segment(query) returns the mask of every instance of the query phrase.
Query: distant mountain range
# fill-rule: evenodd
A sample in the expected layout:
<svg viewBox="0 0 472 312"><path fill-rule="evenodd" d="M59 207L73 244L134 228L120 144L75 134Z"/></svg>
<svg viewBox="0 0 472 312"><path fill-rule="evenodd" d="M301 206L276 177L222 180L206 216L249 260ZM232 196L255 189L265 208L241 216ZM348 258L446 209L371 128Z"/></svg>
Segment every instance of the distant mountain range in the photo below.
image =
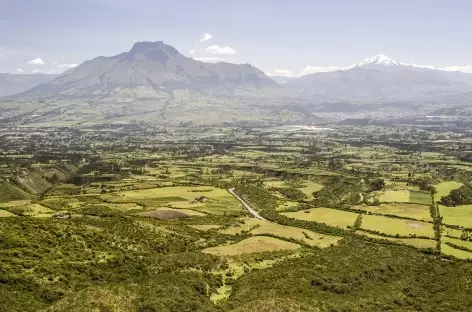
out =
<svg viewBox="0 0 472 312"><path fill-rule="evenodd" d="M405 100L431 98L440 95L454 94L466 92L472 90L472 75L460 72L450 72L418 67L397 62L383 55L378 55L366 59L346 69L331 72L317 73L300 77L285 84L284 87L295 92L326 99L386 99Z"/></svg>
<svg viewBox="0 0 472 312"><path fill-rule="evenodd" d="M18 94L0 99L0 121L18 124L63 125L70 125L111 122L122 123L148 122L161 124L180 123L211 123L274 120L300 120L305 118L314 119L312 115L302 109L292 95L258 69L250 64L212 63L201 62L184 56L171 46L160 42L137 42L130 51L109 57L97 57L65 72L55 79Z"/></svg>
<svg viewBox="0 0 472 312"><path fill-rule="evenodd" d="M226 122L297 122L314 120L313 112L355 112L374 107L366 104L387 103L385 108L394 113L397 107L408 107L411 112L419 112L417 103L424 103L428 112L457 105L468 106L472 97L472 75L459 72L450 72L418 67L397 62L383 55L371 57L342 70L307 75L298 78L286 77L269 77L251 64L211 63L201 62L184 56L171 46L160 42L137 42L130 51L109 57L97 57L65 72L61 76L41 75L17 75L5 74L0 76L0 92L8 96L0 99L0 123L44 125L87 125L99 123L134 123L139 122L159 124L194 123L212 124ZM331 103L345 103L331 107Z"/></svg>
<svg viewBox="0 0 472 312"><path fill-rule="evenodd" d="M32 88L40 84L52 81L54 79L58 76L56 75L34 74L18 74L0 73L0 97L22 92Z"/></svg>

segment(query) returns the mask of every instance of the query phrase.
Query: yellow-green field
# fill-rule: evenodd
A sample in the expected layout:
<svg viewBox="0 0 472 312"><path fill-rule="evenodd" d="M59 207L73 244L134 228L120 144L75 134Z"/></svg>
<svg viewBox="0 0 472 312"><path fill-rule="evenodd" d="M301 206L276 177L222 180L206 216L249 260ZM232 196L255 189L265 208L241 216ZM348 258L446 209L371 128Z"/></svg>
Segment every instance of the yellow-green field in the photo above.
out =
<svg viewBox="0 0 472 312"><path fill-rule="evenodd" d="M410 200L410 192L407 190L386 190L379 198L380 202L385 202L389 203L396 202L409 202Z"/></svg>
<svg viewBox="0 0 472 312"><path fill-rule="evenodd" d="M462 230L455 229L443 226L442 229L443 232L442 232L444 236L446 235L451 236L456 238L460 238L462 234Z"/></svg>
<svg viewBox="0 0 472 312"><path fill-rule="evenodd" d="M469 228L472 228L472 205L464 205L453 207L446 207L440 205L439 207L441 215L443 218L443 223L446 224L457 225Z"/></svg>
<svg viewBox="0 0 472 312"><path fill-rule="evenodd" d="M282 215L292 218L300 220L310 221L314 221L320 223L324 223L333 226L342 228L346 228L349 226L353 226L356 219L358 215L357 213L350 212L327 208L314 208L304 211L282 213Z"/></svg>
<svg viewBox="0 0 472 312"><path fill-rule="evenodd" d="M234 212L242 212L241 204L226 190L217 188L210 186L200 186L182 187L178 187L167 187L128 191L120 192L104 195L103 198L113 202L132 202L141 203L149 207L169 206L173 208L191 209L209 213L215 213L220 214ZM201 202L196 200L196 198L204 196L205 200Z"/></svg>
<svg viewBox="0 0 472 312"><path fill-rule="evenodd" d="M448 246L450 245L445 244L441 244L441 251L443 254L450 255L456 257L460 259L472 259L472 253L458 249Z"/></svg>
<svg viewBox="0 0 472 312"><path fill-rule="evenodd" d="M452 190L460 188L463 184L463 183L452 181L447 181L434 185L435 189L436 187L437 192L435 195L435 199L439 201L443 196L445 196L449 195Z"/></svg>
<svg viewBox="0 0 472 312"><path fill-rule="evenodd" d="M12 217L16 216L16 215L5 210L0 209L0 217Z"/></svg>
<svg viewBox="0 0 472 312"><path fill-rule="evenodd" d="M380 214L397 215L395 216L404 217L417 219L419 220L432 221L430 214L429 207L425 205L400 203L398 204L382 204L379 206L372 206L362 205L353 207L353 208L369 212Z"/></svg>
<svg viewBox="0 0 472 312"><path fill-rule="evenodd" d="M367 230L376 231L390 235L396 235L405 236L414 235L421 236L434 237L433 225L432 224L419 221L405 220L374 215L363 215L362 220L362 224L361 228Z"/></svg>
<svg viewBox="0 0 472 312"><path fill-rule="evenodd" d="M256 237L251 237L234 244L223 246L214 247L205 249L201 252L222 256L233 256L248 253L265 252L287 250L294 250L300 248L300 245L293 243L270 237L264 236L254 236Z"/></svg>
<svg viewBox="0 0 472 312"><path fill-rule="evenodd" d="M442 242L448 242L458 246L464 247L470 250L472 250L472 242L448 237L442 237Z"/></svg>
<svg viewBox="0 0 472 312"><path fill-rule="evenodd" d="M342 237L320 234L312 231L296 227L285 226L253 218L246 218L241 220L243 222L229 228L219 231L226 234L239 234L243 232L249 232L255 235L261 235L268 234L290 239L294 239L309 245L324 248L338 243L342 238Z"/></svg>
<svg viewBox="0 0 472 312"><path fill-rule="evenodd" d="M162 207L163 208L158 208L152 211L148 211L139 213L139 215L144 216L148 215L150 213L158 211L167 211L180 212L185 214L189 216L205 216L206 214L196 211L188 209L176 209L172 208Z"/></svg>
<svg viewBox="0 0 472 312"><path fill-rule="evenodd" d="M396 238L388 237L372 234L371 233L360 230L359 230L355 233L368 237L382 240L383 239L398 243L399 244L403 244L412 246L418 248L425 248L423 249L433 248L433 250L436 246L436 242L437 241L428 239L408 238Z"/></svg>

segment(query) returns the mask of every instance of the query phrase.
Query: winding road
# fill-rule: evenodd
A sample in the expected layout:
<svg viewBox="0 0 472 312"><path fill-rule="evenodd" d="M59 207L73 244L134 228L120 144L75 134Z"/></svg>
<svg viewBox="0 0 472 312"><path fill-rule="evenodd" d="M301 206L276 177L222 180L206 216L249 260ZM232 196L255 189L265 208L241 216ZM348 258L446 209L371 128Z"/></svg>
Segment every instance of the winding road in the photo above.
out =
<svg viewBox="0 0 472 312"><path fill-rule="evenodd" d="M228 189L228 191L231 194L242 203L245 208L256 218L264 221L271 222L259 215L259 213L252 208L239 196L234 192L234 188Z"/></svg>

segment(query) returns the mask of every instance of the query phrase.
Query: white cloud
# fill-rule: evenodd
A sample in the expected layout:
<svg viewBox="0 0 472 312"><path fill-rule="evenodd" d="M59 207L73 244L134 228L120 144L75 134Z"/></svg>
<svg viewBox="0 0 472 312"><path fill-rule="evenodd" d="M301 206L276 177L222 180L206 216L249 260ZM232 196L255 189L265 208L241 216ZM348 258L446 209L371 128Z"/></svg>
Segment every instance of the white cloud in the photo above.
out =
<svg viewBox="0 0 472 312"><path fill-rule="evenodd" d="M296 77L296 75L291 71L286 69L282 69L276 68L274 70L274 74L271 76L281 76L292 77Z"/></svg>
<svg viewBox="0 0 472 312"><path fill-rule="evenodd" d="M61 64L56 67L60 68L73 68L79 66L76 64Z"/></svg>
<svg viewBox="0 0 472 312"><path fill-rule="evenodd" d="M35 58L37 59L34 59L29 62L28 63L28 64L39 65L44 65L44 61L40 58Z"/></svg>
<svg viewBox="0 0 472 312"><path fill-rule="evenodd" d="M0 54L0 58L4 55Z"/></svg>
<svg viewBox="0 0 472 312"><path fill-rule="evenodd" d="M213 45L206 48L205 51L210 53L217 54L236 54L237 52L237 51L230 47L226 46Z"/></svg>
<svg viewBox="0 0 472 312"><path fill-rule="evenodd" d="M50 69L49 71L44 74L56 74L57 72L57 70L55 69Z"/></svg>
<svg viewBox="0 0 472 312"><path fill-rule="evenodd" d="M31 71L33 72L31 73L40 73L43 71L39 69L35 69Z"/></svg>
<svg viewBox="0 0 472 312"><path fill-rule="evenodd" d="M468 73L472 73L472 67L471 65L467 65L465 66L449 66L441 68L439 68L440 70L449 71L456 71Z"/></svg>
<svg viewBox="0 0 472 312"><path fill-rule="evenodd" d="M195 52L194 48L193 50L192 48L189 52L189 54L194 54Z"/></svg>
<svg viewBox="0 0 472 312"><path fill-rule="evenodd" d="M212 35L208 33L204 33L199 41L202 42L208 41L212 39Z"/></svg>
<svg viewBox="0 0 472 312"><path fill-rule="evenodd" d="M309 65L302 69L300 73L301 76L310 74L319 73L335 71L343 69L335 66L311 66Z"/></svg>
<svg viewBox="0 0 472 312"><path fill-rule="evenodd" d="M22 69L16 69L16 71L22 73L20 72L24 72L24 70Z"/></svg>
<svg viewBox="0 0 472 312"><path fill-rule="evenodd" d="M193 59L195 60L205 62L218 62L223 60L223 58L219 57L197 57Z"/></svg>
<svg viewBox="0 0 472 312"><path fill-rule="evenodd" d="M431 65L424 65L412 64L410 65L416 67L420 68L424 68L436 70L447 71L453 72L455 71L467 73L472 73L472 65L458 66L454 66L438 67Z"/></svg>

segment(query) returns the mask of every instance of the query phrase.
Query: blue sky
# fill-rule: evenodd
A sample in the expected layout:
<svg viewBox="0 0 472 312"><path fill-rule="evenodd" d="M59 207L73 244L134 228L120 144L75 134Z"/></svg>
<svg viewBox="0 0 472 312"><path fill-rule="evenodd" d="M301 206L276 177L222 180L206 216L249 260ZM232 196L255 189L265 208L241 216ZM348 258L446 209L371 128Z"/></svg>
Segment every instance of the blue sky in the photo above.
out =
<svg viewBox="0 0 472 312"><path fill-rule="evenodd" d="M251 63L268 73L283 72L298 75L302 72L313 72L345 67L364 58L381 53L401 62L434 66L438 68L455 66L472 71L467 65L472 65L472 23L470 16L472 1L464 0L409 0L382 1L378 0L333 0L329 1L303 0L284 1L280 0L175 0L171 1L147 0L0 0L0 72L53 72L58 73L73 65L101 55L110 56L129 50L134 42L145 40L154 41L161 40L172 45L185 55L201 59L218 59L238 63ZM210 33L211 39L199 43L204 33Z"/></svg>

